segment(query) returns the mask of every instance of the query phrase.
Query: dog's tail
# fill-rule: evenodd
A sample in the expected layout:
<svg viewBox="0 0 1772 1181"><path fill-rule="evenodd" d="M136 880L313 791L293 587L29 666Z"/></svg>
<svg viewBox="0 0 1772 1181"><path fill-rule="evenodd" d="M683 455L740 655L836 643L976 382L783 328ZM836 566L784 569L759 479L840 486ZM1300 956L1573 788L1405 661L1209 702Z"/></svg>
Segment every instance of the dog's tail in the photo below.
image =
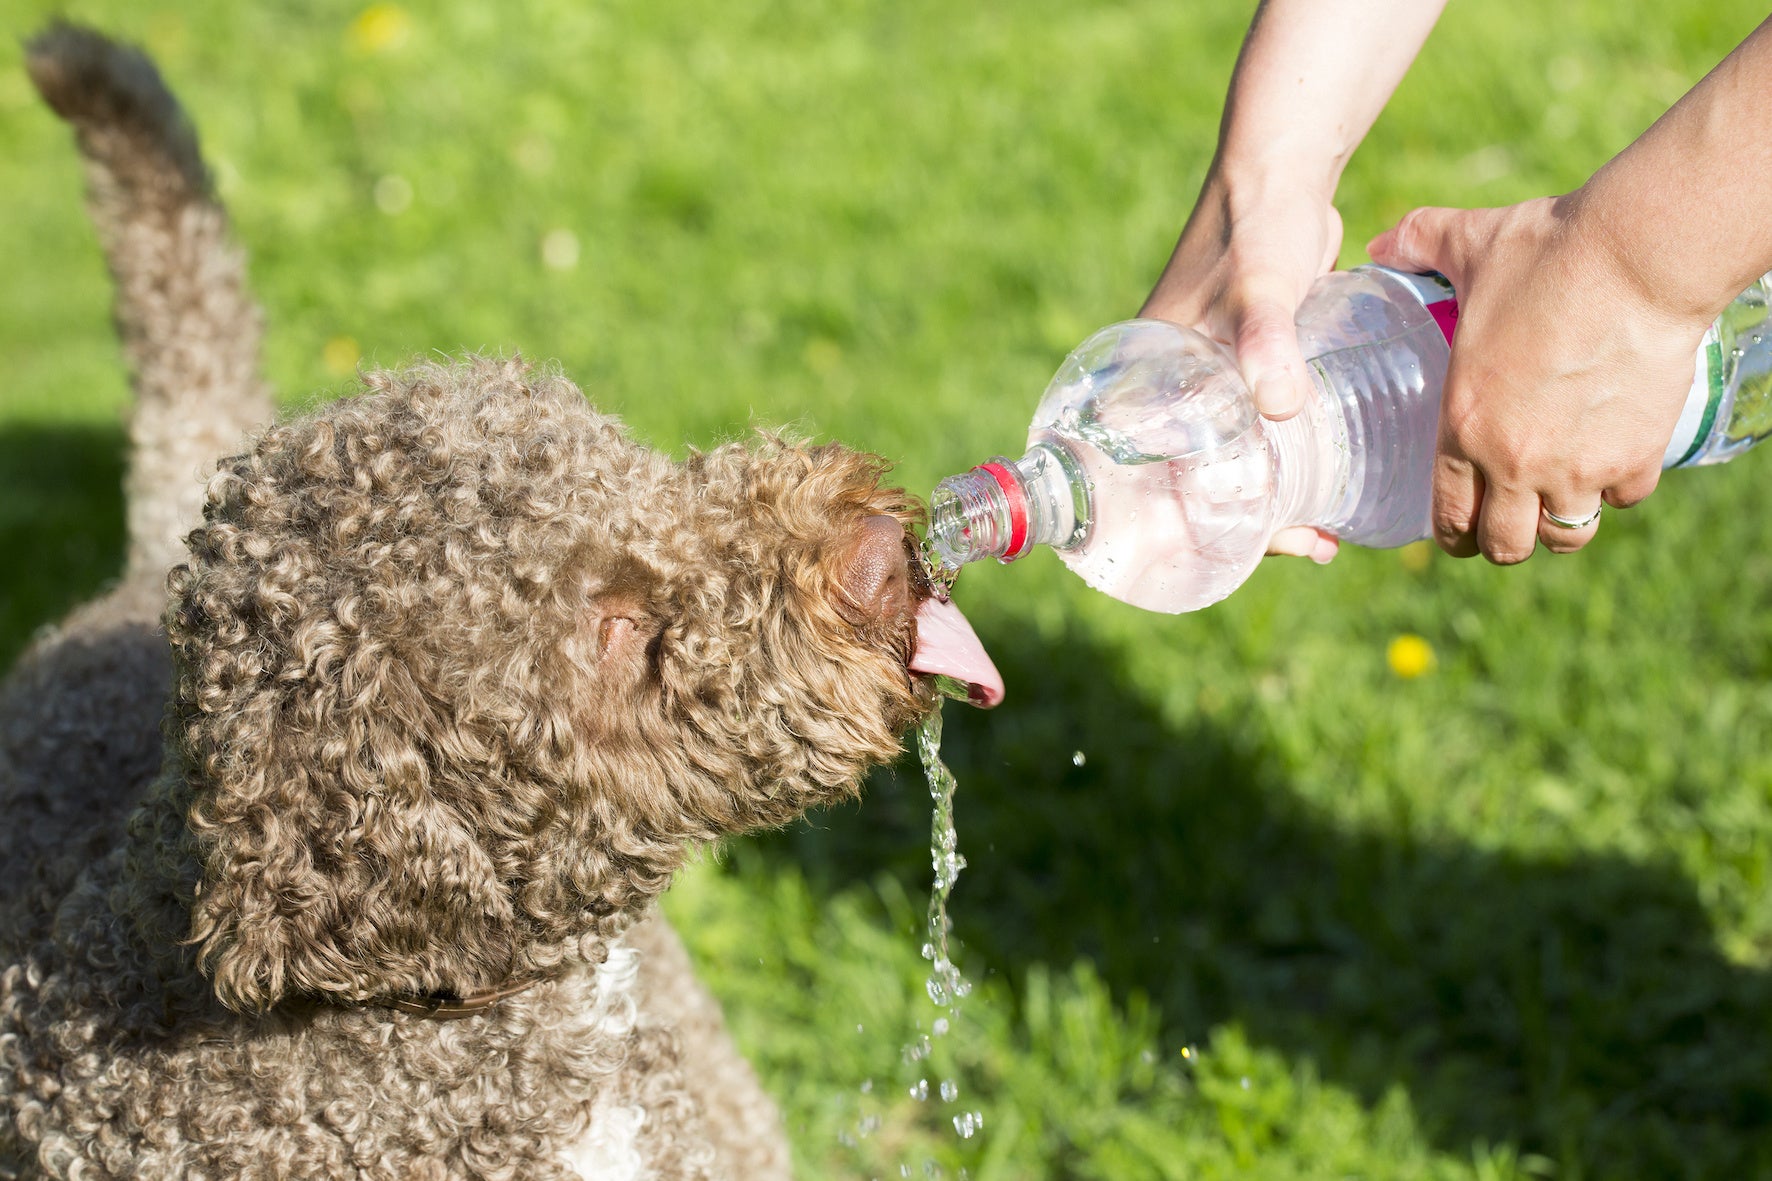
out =
<svg viewBox="0 0 1772 1181"><path fill-rule="evenodd" d="M200 521L203 479L220 456L238 450L247 432L271 419L272 403L259 371L261 316L247 289L244 254L233 242L190 122L146 54L85 28L57 21L27 43L28 73L50 107L73 127L88 172L88 202L116 288L115 317L137 397L130 428L132 451L126 485L129 545L128 576L158 576L183 557L182 536Z"/></svg>

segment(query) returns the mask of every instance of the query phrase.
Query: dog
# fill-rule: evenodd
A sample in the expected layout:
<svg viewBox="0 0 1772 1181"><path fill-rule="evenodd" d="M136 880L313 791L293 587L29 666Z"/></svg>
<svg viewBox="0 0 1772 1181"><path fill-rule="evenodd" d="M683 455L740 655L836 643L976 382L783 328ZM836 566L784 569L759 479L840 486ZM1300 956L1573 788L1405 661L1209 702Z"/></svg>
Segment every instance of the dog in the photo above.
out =
<svg viewBox="0 0 1772 1181"><path fill-rule="evenodd" d="M696 847L853 796L867 767L898 755L902 733L933 707L937 674L968 676L979 704L1003 692L971 629L924 575L910 531L919 510L874 455L771 437L670 459L637 443L560 374L483 356L368 373L357 393L279 422L258 368L260 317L188 121L144 54L63 23L28 44L28 71L50 106L73 126L88 169L90 206L117 287L116 315L135 389L126 490L129 552L117 586L35 640L0 690L0 1070L0 1175L15 1178L759 1179L789 1174L782 1124L654 904Z"/></svg>

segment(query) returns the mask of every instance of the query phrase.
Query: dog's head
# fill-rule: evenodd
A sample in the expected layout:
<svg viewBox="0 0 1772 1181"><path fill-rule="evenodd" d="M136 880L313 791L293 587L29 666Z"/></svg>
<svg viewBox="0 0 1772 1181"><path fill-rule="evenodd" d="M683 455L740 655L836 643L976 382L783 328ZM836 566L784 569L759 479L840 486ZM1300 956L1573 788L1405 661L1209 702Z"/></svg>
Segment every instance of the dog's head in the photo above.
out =
<svg viewBox="0 0 1772 1181"><path fill-rule="evenodd" d="M564 379L534 375L519 364L478 360L371 375L368 392L267 431L250 453L224 461L209 490L205 524L190 536L191 560L174 573L169 625L179 668L173 729L195 796L188 818L201 858L191 934L219 997L236 1008L261 1008L293 995L344 1001L474 991L538 976L597 949L666 885L692 841L788 820L807 807L853 793L867 765L895 756L900 734L933 700L914 664L918 613L931 594L904 528L915 508L900 490L883 486L883 462L838 446L802 447L775 438L696 455L680 465L633 442Z"/></svg>

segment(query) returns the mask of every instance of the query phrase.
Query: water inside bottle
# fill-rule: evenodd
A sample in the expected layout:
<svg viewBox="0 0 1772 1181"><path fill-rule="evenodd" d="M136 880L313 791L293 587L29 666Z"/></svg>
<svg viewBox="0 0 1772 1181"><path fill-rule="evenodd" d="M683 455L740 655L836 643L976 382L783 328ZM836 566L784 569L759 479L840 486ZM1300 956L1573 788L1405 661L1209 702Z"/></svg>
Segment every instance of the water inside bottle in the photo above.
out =
<svg viewBox="0 0 1772 1181"><path fill-rule="evenodd" d="M1122 463L1090 443L1078 441L1068 444L1090 483L1091 525L1086 543L1059 556L1092 587L1138 607L1172 613L1196 609L1224 598L1246 578L1265 547L1273 472L1264 438L1258 429L1216 452L1152 462Z"/></svg>

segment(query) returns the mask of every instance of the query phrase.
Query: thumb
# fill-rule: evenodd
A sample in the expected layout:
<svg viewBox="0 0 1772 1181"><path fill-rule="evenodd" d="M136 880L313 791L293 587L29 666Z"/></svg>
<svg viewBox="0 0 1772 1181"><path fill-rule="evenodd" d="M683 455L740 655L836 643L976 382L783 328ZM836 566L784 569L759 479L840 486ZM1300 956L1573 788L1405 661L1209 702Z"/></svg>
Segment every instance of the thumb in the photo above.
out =
<svg viewBox="0 0 1772 1181"><path fill-rule="evenodd" d="M1283 302L1271 299L1253 302L1246 306L1236 326L1234 345L1239 367L1260 414L1271 419L1287 419L1303 407L1309 388L1304 361L1298 345L1293 313Z"/></svg>
<svg viewBox="0 0 1772 1181"><path fill-rule="evenodd" d="M1438 272L1451 278L1462 269L1458 244L1461 237L1454 232L1458 218L1465 210L1436 207L1421 207L1409 212L1393 227L1382 232L1368 243L1367 252L1374 262L1398 270L1413 272Z"/></svg>

